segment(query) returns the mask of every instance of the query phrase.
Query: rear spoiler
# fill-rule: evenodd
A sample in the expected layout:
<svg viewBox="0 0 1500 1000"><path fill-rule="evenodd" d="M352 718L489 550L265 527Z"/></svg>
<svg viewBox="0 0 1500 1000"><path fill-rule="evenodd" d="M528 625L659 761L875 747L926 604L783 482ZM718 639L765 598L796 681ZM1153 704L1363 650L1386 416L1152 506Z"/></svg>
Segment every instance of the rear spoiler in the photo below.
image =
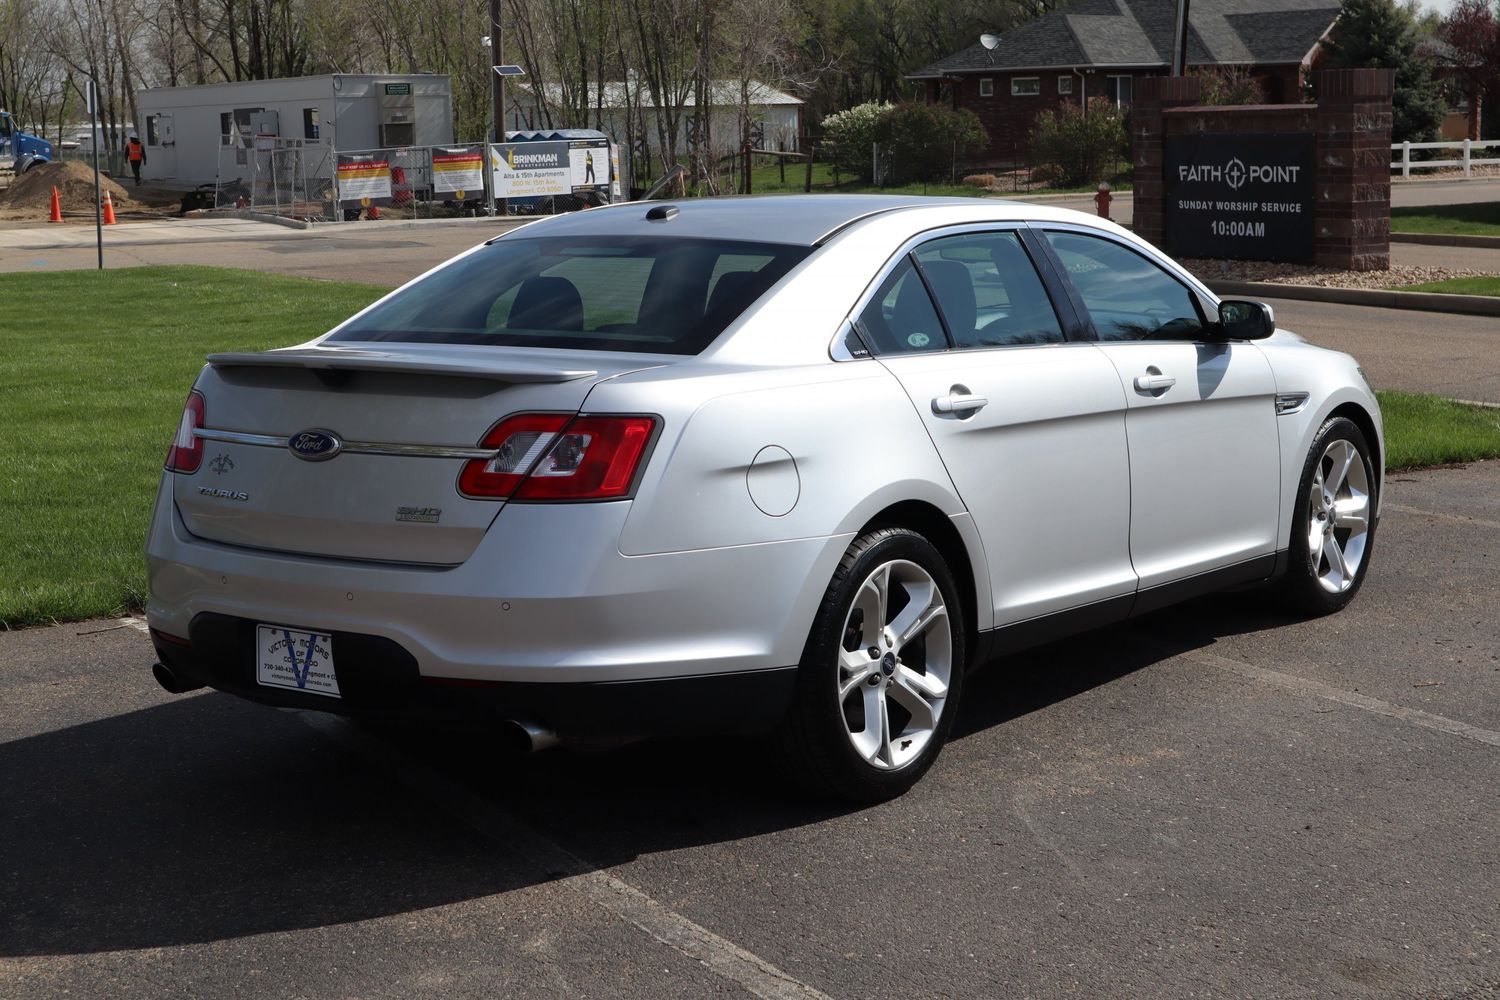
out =
<svg viewBox="0 0 1500 1000"><path fill-rule="evenodd" d="M510 357L490 358L459 355L440 357L418 350L388 352L337 348L309 347L250 353L220 353L207 356L208 363L217 368L299 368L317 371L366 371L457 376L511 384L528 383L559 383L596 376L597 370L562 368Z"/></svg>

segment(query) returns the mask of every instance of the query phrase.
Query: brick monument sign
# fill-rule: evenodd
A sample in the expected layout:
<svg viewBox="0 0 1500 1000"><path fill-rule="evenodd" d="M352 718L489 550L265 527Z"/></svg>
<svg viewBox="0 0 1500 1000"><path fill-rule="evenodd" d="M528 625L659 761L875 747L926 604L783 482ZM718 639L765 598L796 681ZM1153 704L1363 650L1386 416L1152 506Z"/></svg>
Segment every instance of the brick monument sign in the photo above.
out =
<svg viewBox="0 0 1500 1000"><path fill-rule="evenodd" d="M1189 77L1156 77L1139 81L1131 114L1134 164L1134 228L1138 234L1177 256L1292 261L1345 270L1383 270L1389 267L1390 176L1389 165L1394 70L1346 68L1315 73L1316 104L1201 106L1202 81Z"/></svg>

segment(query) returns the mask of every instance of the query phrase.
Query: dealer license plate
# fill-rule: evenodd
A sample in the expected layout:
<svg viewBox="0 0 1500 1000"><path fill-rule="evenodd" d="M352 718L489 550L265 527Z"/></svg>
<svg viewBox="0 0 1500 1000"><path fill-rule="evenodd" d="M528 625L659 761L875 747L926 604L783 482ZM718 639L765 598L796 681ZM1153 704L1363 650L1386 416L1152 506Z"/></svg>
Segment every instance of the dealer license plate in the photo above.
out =
<svg viewBox="0 0 1500 1000"><path fill-rule="evenodd" d="M260 685L293 690L336 698L341 697L334 668L330 635L260 624L257 630L257 680Z"/></svg>

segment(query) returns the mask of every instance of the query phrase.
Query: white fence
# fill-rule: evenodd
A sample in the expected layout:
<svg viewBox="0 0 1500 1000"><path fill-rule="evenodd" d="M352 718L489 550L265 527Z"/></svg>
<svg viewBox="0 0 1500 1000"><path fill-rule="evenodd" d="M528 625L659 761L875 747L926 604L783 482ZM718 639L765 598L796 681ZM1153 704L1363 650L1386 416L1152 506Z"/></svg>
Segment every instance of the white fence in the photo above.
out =
<svg viewBox="0 0 1500 1000"><path fill-rule="evenodd" d="M1400 159L1390 162L1390 170L1400 169L1402 178L1410 178L1412 170L1461 168L1465 177L1472 177L1472 166L1500 165L1500 156L1476 159L1473 155L1475 150L1483 150L1493 147L1500 147L1500 141L1477 141L1465 139L1461 141L1420 143L1405 142L1391 145L1392 152L1400 152ZM1442 158L1413 162L1411 156L1412 150L1462 150L1462 158Z"/></svg>

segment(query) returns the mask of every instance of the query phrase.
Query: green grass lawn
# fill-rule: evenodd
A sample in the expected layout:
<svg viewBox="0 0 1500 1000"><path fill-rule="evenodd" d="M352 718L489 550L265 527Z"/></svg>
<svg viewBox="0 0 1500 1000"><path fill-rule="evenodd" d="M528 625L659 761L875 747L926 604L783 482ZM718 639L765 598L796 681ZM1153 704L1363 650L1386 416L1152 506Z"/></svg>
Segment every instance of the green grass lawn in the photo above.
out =
<svg viewBox="0 0 1500 1000"><path fill-rule="evenodd" d="M5 315L26 317L0 324L0 559L0 625L11 627L111 614L141 607L144 596L144 536L163 461L189 387L205 355L218 351L262 349L296 343L322 332L382 293L382 289L200 267L156 267L111 271L0 275L0 293L12 307ZM1465 406L1435 397L1382 392L1391 469L1500 457L1500 411Z"/></svg>
<svg viewBox="0 0 1500 1000"><path fill-rule="evenodd" d="M382 289L203 267L160 267L119 270L0 275L0 296L8 305L0 325L0 570L0 624L14 626L108 614L141 605L144 594L143 539L159 475L187 393L207 353L229 350L256 350L297 343L322 332L383 293Z"/></svg>
<svg viewBox="0 0 1500 1000"><path fill-rule="evenodd" d="M1466 462L1500 457L1500 408L1478 407L1455 402L1440 396L1379 390L1377 396L1381 406L1387 445L1386 467L1393 470Z"/></svg>
<svg viewBox="0 0 1500 1000"><path fill-rule="evenodd" d="M1391 286L1391 290L1487 296L1500 296L1500 277L1465 277L1407 285Z"/></svg>
<svg viewBox="0 0 1500 1000"><path fill-rule="evenodd" d="M1482 202L1440 206L1401 207L1391 209L1391 232L1455 235L1475 235L1500 236L1500 202Z"/></svg>

